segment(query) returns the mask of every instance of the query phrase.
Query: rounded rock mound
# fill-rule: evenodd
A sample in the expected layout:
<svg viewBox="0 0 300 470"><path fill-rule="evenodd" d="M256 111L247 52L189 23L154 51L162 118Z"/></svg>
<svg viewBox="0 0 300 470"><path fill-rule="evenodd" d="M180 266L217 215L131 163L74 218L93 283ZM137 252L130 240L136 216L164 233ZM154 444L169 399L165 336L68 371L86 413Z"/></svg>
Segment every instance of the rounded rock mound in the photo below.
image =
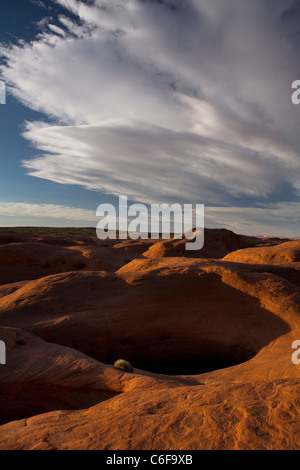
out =
<svg viewBox="0 0 300 470"><path fill-rule="evenodd" d="M241 263L256 264L284 264L291 263L300 262L300 240L296 241L292 241L281 244L274 246L257 247L240 250L234 252L227 255L222 259L225 261L229 261Z"/></svg>
<svg viewBox="0 0 300 470"><path fill-rule="evenodd" d="M143 255L147 258L172 257L180 257L184 256L190 258L221 258L230 252L244 248L248 246L244 239L240 236L229 230L225 229L204 229L204 245L202 249L198 250L190 250L186 249L187 240L183 237L182 239L172 239L160 241L151 246Z"/></svg>

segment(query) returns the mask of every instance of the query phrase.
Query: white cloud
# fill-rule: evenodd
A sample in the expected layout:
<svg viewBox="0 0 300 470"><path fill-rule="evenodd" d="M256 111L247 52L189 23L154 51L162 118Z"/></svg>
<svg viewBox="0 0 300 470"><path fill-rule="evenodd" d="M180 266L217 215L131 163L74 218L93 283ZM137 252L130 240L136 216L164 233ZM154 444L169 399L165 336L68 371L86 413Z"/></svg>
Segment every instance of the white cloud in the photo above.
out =
<svg viewBox="0 0 300 470"><path fill-rule="evenodd" d="M30 4L31 3L41 8L46 9L47 9L47 7L43 1L41 0L30 0Z"/></svg>
<svg viewBox="0 0 300 470"><path fill-rule="evenodd" d="M287 34L288 29L281 16L294 3L277 0L274 9L269 0L254 0L246 3L239 0L170 0L163 2L132 0L120 1L96 0L94 6L75 0L56 0L81 18L79 24L64 16L60 16L60 26L50 23L51 32L45 32L29 44L20 44L3 50L8 64L0 69L3 76L11 85L11 92L25 104L56 119L56 125L29 123L24 135L43 153L40 157L24 163L31 175L65 184L73 184L114 194L124 193L139 201L191 200L207 204L232 203L233 198L266 198L274 195L284 186L296 197L299 190L300 112L291 102L291 84L299 71L297 40Z"/></svg>
<svg viewBox="0 0 300 470"><path fill-rule="evenodd" d="M205 214L206 226L225 227L239 233L243 233L249 235L259 235L278 236L293 237L300 236L299 220L300 220L300 202L286 202L284 203L275 203L257 205L254 207L218 207L214 206L205 208Z"/></svg>
<svg viewBox="0 0 300 470"><path fill-rule="evenodd" d="M53 24L49 23L48 26L50 29L52 31L60 36L61 36L65 37L66 33L63 29Z"/></svg>
<svg viewBox="0 0 300 470"><path fill-rule="evenodd" d="M39 123L29 125L24 135L37 147L43 151L43 156L23 163L31 175L61 183L80 184L86 188L117 194L127 194L130 198L153 203L156 199L186 201L195 200L217 202L221 194L266 196L276 186L284 182L290 175L289 169L282 166L276 161L270 166L270 156L262 158L253 151L240 146L186 132L177 132L164 128L148 124L141 125L137 123L112 121L98 125L70 126L55 126L49 127Z"/></svg>
<svg viewBox="0 0 300 470"><path fill-rule="evenodd" d="M258 206L254 207L225 207L213 206L205 207L205 225L208 227L218 227L223 228L226 224L226 228L238 233L243 233L249 235L261 235L278 236L278 230L279 226L281 236L291 237L300 236L299 228L300 210L300 203L283 203L269 204L262 207ZM57 224L57 221L64 221L63 225L75 224L85 226L90 225L95 227L100 218L96 216L96 211L53 204L38 204L18 202L4 202L0 201L0 217L16 218L18 226L23 220L39 220L48 221ZM115 209L118 217L118 208L116 205ZM2 224L6 225L4 221Z"/></svg>
<svg viewBox="0 0 300 470"><path fill-rule="evenodd" d="M85 221L87 222L96 221L96 213L93 211L84 209L52 204L38 204L15 202L0 202L0 216L19 217L53 218L57 219L60 218L68 220Z"/></svg>

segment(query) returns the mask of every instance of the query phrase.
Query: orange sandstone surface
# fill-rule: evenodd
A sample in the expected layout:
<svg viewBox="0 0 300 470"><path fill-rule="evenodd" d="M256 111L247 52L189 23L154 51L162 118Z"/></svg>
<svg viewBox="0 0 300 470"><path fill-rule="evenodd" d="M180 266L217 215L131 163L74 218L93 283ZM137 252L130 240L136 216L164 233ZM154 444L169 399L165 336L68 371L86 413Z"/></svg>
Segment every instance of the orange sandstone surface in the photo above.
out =
<svg viewBox="0 0 300 470"><path fill-rule="evenodd" d="M245 238L226 230L205 230L205 245L199 252L185 250L185 240L147 241L119 240L105 244L96 238L0 234L0 339L6 344L6 364L0 364L0 449L119 449L123 450L270 449L300 449L299 395L300 365L292 363L292 343L300 338L300 241L248 248ZM130 361L134 369L132 374L115 369L113 365L119 357Z"/></svg>

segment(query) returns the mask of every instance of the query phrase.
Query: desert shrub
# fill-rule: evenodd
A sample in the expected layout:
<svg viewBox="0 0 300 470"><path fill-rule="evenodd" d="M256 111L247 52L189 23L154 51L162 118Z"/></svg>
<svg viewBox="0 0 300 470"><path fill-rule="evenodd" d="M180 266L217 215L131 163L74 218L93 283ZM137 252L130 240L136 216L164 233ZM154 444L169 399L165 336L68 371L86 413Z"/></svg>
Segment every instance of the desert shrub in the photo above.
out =
<svg viewBox="0 0 300 470"><path fill-rule="evenodd" d="M130 362L127 361L123 359L119 359L114 363L114 367L119 370L121 370L127 372L133 372L133 369L130 363Z"/></svg>
<svg viewBox="0 0 300 470"><path fill-rule="evenodd" d="M124 262L126 264L130 263L132 260L128 259L125 259Z"/></svg>
<svg viewBox="0 0 300 470"><path fill-rule="evenodd" d="M16 338L16 344L19 345L25 345L26 343L26 341L24 337L20 337Z"/></svg>
<svg viewBox="0 0 300 470"><path fill-rule="evenodd" d="M72 415L72 419L78 420L84 418L85 414L84 416L84 412L80 411Z"/></svg>
<svg viewBox="0 0 300 470"><path fill-rule="evenodd" d="M211 379L209 380L210 379L204 381L204 385L218 385L223 384L223 380L217 380Z"/></svg>

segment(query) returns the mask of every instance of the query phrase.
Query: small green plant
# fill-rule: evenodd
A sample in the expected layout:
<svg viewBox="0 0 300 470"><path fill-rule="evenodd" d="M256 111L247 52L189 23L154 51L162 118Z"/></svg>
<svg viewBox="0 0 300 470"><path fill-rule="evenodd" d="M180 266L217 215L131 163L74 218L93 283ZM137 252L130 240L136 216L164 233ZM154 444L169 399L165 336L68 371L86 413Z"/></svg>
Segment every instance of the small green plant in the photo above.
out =
<svg viewBox="0 0 300 470"><path fill-rule="evenodd" d="M125 259L124 262L126 264L130 263L132 260L128 259Z"/></svg>
<svg viewBox="0 0 300 470"><path fill-rule="evenodd" d="M79 412L75 413L72 417L73 419L78 420L84 418L84 413L82 412Z"/></svg>
<svg viewBox="0 0 300 470"><path fill-rule="evenodd" d="M223 380L217 380L211 379L209 380L210 379L204 381L205 386L206 385L218 385L223 384Z"/></svg>
<svg viewBox="0 0 300 470"><path fill-rule="evenodd" d="M130 363L130 362L127 361L123 359L119 359L114 363L114 367L119 370L126 372L133 372L133 369Z"/></svg>
<svg viewBox="0 0 300 470"><path fill-rule="evenodd" d="M16 340L16 344L19 345L25 345L26 343L26 341L24 337L17 337Z"/></svg>
<svg viewBox="0 0 300 470"><path fill-rule="evenodd" d="M103 243L102 246L103 247L108 247L108 244L107 243Z"/></svg>

